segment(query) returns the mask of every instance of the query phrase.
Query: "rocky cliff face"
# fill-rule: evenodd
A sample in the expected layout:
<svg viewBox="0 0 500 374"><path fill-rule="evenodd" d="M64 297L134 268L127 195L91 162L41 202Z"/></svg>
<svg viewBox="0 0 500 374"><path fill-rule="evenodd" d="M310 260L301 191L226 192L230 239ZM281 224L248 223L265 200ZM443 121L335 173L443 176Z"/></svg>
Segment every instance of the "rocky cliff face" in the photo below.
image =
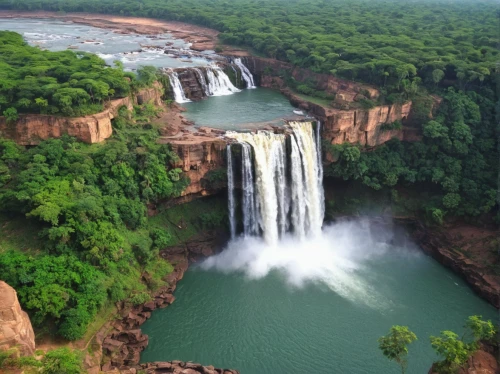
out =
<svg viewBox="0 0 500 374"><path fill-rule="evenodd" d="M92 115L74 118L49 115L32 114L20 115L16 123L7 123L4 117L0 117L0 137L4 137L15 141L21 145L35 145L46 139L60 137L65 134L75 137L81 141L88 143L96 143L101 142L110 137L112 133L111 121L117 114L118 108L125 106L130 110L134 104L142 104L151 101L157 105L161 105L161 91L159 85L150 88L144 89L134 97L129 97L113 100L106 104L106 109L102 112Z"/></svg>
<svg viewBox="0 0 500 374"><path fill-rule="evenodd" d="M18 348L21 355L33 355L35 350L35 337L31 323L26 312L22 311L17 296L16 291L5 282L0 281L0 351L4 350L8 350L12 348Z"/></svg>
<svg viewBox="0 0 500 374"><path fill-rule="evenodd" d="M315 73L309 70L293 66L292 64L272 59L256 57L244 57L243 61L248 68L257 79L258 84L266 87L265 79L270 77L283 75L283 72L288 72L296 81L303 82L308 81L314 83L316 89L322 91L342 97L343 100L350 102L354 101L357 95L365 95L368 93L371 98L375 99L379 97L379 92L376 88L326 74L321 74Z"/></svg>
<svg viewBox="0 0 500 374"><path fill-rule="evenodd" d="M304 100L287 88L285 82L280 76L286 71L299 82L309 81L314 83L316 89L336 95L336 102L349 104L355 101L360 97L369 97L375 100L379 95L379 91L372 87L334 77L330 75L314 73L308 70L294 67L290 64L275 60L253 57L246 57L245 62L254 75L258 78L261 86L278 89L290 100L293 105L312 114L323 123L322 136L332 144L340 144L346 142L371 147L380 145L393 138L408 141L420 140L420 134L418 129L404 126L399 129L390 129L389 125L399 120L404 124L411 112L412 103L377 106L371 109L338 109L321 105Z"/></svg>
<svg viewBox="0 0 500 374"><path fill-rule="evenodd" d="M225 167L225 163L224 154L226 145L226 141L218 138L217 136L221 131L202 127L198 133L188 135L182 138L167 141L171 144L173 150L178 154L179 160L171 166L181 168L186 176L190 179L190 184L183 192L181 196L206 196L217 192L205 181L208 172Z"/></svg>

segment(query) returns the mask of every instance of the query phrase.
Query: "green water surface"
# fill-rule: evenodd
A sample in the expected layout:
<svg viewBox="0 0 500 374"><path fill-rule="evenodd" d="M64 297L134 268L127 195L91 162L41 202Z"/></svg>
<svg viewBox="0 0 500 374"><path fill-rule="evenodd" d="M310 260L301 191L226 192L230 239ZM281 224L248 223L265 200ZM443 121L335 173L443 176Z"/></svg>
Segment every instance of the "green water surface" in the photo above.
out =
<svg viewBox="0 0 500 374"><path fill-rule="evenodd" d="M150 336L149 345L141 356L142 362L177 359L239 370L243 374L280 373L363 373L377 374L400 373L398 366L384 358L378 348L377 339L394 324L407 325L417 334L419 340L410 346L408 373L427 373L435 357L428 338L446 329L461 333L465 319L470 315L479 314L494 320L498 314L494 308L475 295L461 279L418 250L404 250L392 247L384 255L368 260L358 271L358 276L372 286L376 302L364 303L361 298L341 296L323 283L309 283L300 288L289 286L280 270L274 270L262 279L250 279L242 273L226 273L192 267L177 286L175 303L171 307L154 312L151 319L142 326L143 332Z"/></svg>
<svg viewBox="0 0 500 374"><path fill-rule="evenodd" d="M184 114L186 118L194 122L198 126L206 126L228 130L233 130L237 131L250 130L262 125L262 122L272 122L293 115L293 107L286 98L277 91L261 87L254 89L245 89L240 92L231 95L223 96L209 97L200 101L181 104L188 109Z"/></svg>

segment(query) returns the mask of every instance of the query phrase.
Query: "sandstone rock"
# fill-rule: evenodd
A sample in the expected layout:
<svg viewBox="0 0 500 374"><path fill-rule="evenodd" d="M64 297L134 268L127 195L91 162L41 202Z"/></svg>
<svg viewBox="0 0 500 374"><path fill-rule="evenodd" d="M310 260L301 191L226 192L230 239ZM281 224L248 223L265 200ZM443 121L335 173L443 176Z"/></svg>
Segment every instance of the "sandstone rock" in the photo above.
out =
<svg viewBox="0 0 500 374"><path fill-rule="evenodd" d="M8 124L4 117L0 117L0 137L11 139L21 145L35 145L46 139L53 138L58 138L65 134L75 137L81 141L88 143L96 143L101 142L108 138L112 135L112 130L111 121L117 114L119 108L123 106L132 109L134 103L143 103L151 101L158 105L162 104L161 98L160 85L156 85L153 87L141 90L137 95L135 99L128 97L113 100L106 104L106 109L102 112L87 116L74 118L48 115L34 114L20 114L18 121L14 124Z"/></svg>
<svg viewBox="0 0 500 374"><path fill-rule="evenodd" d="M16 291L5 282L0 281L0 351L12 348L17 347L22 355L33 355L35 350L35 337L33 329L27 313L22 310L18 300Z"/></svg>

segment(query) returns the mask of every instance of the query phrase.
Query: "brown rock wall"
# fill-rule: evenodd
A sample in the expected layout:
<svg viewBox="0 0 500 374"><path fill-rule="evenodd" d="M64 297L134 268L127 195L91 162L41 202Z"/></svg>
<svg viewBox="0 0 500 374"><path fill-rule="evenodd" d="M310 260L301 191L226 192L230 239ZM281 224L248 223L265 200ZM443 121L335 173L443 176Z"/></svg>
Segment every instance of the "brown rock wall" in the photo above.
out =
<svg viewBox="0 0 500 374"><path fill-rule="evenodd" d="M65 134L75 137L81 141L88 143L96 143L101 142L108 138L112 135L112 130L111 121L117 114L118 109L123 106L132 109L133 104L142 104L151 101L157 105L161 105L161 90L159 84L154 87L145 89L140 92L133 98L129 97L113 100L106 104L106 109L102 112L87 116L74 118L50 115L32 114L21 114L17 122L11 124L7 123L4 117L0 117L0 137L4 137L12 140L21 145L35 145L46 139L60 137Z"/></svg>
<svg viewBox="0 0 500 374"><path fill-rule="evenodd" d="M22 310L18 300L16 291L5 282L0 281L0 351L7 350L17 347L22 355L33 355L35 350L35 337L33 329L27 313Z"/></svg>

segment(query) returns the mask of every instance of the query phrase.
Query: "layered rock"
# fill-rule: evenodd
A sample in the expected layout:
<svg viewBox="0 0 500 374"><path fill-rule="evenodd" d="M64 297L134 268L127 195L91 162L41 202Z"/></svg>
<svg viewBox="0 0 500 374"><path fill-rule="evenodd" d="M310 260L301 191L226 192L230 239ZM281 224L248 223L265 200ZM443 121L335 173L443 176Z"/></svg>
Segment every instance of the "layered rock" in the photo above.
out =
<svg viewBox="0 0 500 374"><path fill-rule="evenodd" d="M293 105L307 112L323 122L322 137L332 144L351 143L371 147L381 145L393 138L408 141L421 140L420 132L417 128L406 126L396 129L391 129L389 125L399 120L404 125L411 112L412 103L398 104L377 106L369 109L350 108L354 102L362 98L375 99L379 97L379 91L373 87L342 79L326 74L318 74L305 69L299 68L287 63L275 60L255 57L246 57L245 62L251 71L257 78L261 86L280 90L287 97ZM308 101L293 93L282 78L283 72L287 72L298 82L313 82L316 89L336 96L335 101L342 109L325 106Z"/></svg>
<svg viewBox="0 0 500 374"><path fill-rule="evenodd" d="M443 265L451 269L466 280L467 282L476 293L489 302L498 309L500 309L500 275L488 271L487 267L495 263L496 259L487 243L495 246L498 232L494 230L479 229L464 225L459 226L455 228L451 227L444 230L432 229L417 223L416 227L412 227L412 237L426 253ZM457 251L456 248L461 248L463 252ZM477 237L477 241L473 240L475 234ZM464 235L470 236L464 239ZM477 234L478 231L484 234Z"/></svg>
<svg viewBox="0 0 500 374"><path fill-rule="evenodd" d="M21 355L33 355L35 350L35 337L33 329L27 313L22 310L18 300L16 291L5 282L0 281L0 351L4 351L13 348L17 348Z"/></svg>
<svg viewBox="0 0 500 374"><path fill-rule="evenodd" d="M206 128L200 128L198 133L189 134L180 138L168 140L171 145L173 150L179 156L179 160L173 162L173 167L181 168L190 180L189 186L182 192L181 196L194 195L205 196L217 192L206 182L205 178L209 172L220 168L225 167L224 152L225 154L226 141L218 137L225 131Z"/></svg>
<svg viewBox="0 0 500 374"><path fill-rule="evenodd" d="M159 85L142 90L134 97L127 97L110 101L105 105L106 109L102 112L87 116L74 118L51 115L33 114L21 114L15 123L7 123L5 117L0 117L0 137L14 140L18 145L37 145L42 141L51 138L58 138L65 134L75 137L79 140L88 143L96 143L101 142L108 138L112 135L112 128L111 121L117 114L119 108L124 106L131 110L134 104L143 104L151 101L156 105L162 105L161 96L162 94Z"/></svg>
<svg viewBox="0 0 500 374"><path fill-rule="evenodd" d="M261 86L266 86L265 78L280 76L283 72L287 72L296 80L300 82L308 81L314 83L316 90L322 91L336 95L341 96L343 100L350 102L354 101L358 95L367 95L374 99L379 98L379 91L374 87L343 79L327 74L321 74L315 73L307 69L300 68L288 63L272 59L251 56L242 58L245 64L257 79ZM274 84L278 88L283 88L283 85L275 81ZM267 81L267 85L271 82Z"/></svg>

